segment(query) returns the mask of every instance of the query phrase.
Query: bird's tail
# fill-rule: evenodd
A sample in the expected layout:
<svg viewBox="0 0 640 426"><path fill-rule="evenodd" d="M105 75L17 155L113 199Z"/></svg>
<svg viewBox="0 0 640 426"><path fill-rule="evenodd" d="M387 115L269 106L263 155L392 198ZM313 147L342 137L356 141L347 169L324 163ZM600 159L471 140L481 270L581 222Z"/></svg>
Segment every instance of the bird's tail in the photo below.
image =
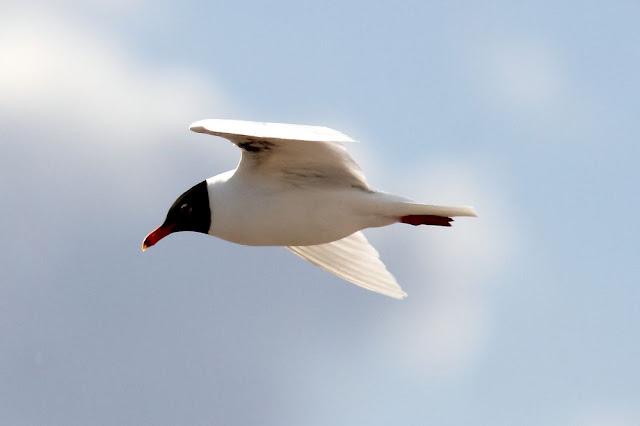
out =
<svg viewBox="0 0 640 426"><path fill-rule="evenodd" d="M473 217L477 216L475 209L470 206L443 206L429 205L417 203L398 197L385 194L385 214L394 217L397 222L410 224L415 226L420 225L451 226L454 217L462 216Z"/></svg>

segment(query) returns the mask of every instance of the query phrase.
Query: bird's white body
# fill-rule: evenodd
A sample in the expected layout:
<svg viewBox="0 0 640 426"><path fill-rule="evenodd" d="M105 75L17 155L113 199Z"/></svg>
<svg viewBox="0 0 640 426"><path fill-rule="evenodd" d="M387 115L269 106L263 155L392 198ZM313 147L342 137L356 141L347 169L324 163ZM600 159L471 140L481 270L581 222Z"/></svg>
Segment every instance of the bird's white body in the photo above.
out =
<svg viewBox="0 0 640 426"><path fill-rule="evenodd" d="M395 298L402 298L406 296L380 259L377 251L368 242L360 230L371 227L379 227L398 222L449 226L452 216L475 216L474 208L424 205L396 196L375 191L370 188L363 173L342 144L352 142L351 138L337 131L324 127L228 120L204 120L191 124L192 131L226 138L242 150L241 161L236 169L210 178L206 182L211 219L208 234L239 244L258 246L284 246L302 258L362 287ZM160 227L154 242L171 232L170 228ZM191 211L188 203L176 206Z"/></svg>
<svg viewBox="0 0 640 426"><path fill-rule="evenodd" d="M300 246L323 244L343 238L363 229L388 225L397 221L397 216L387 215L384 209L395 202L394 197L381 193L354 188L340 188L329 187L301 188L282 185L279 181L249 179L233 170L207 179L212 217L211 235L239 244L251 245Z"/></svg>

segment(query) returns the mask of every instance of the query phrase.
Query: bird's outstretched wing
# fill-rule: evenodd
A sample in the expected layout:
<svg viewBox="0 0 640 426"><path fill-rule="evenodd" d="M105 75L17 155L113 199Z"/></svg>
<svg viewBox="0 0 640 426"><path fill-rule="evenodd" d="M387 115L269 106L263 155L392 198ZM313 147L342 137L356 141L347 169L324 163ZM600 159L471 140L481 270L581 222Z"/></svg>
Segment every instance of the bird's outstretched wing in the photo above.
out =
<svg viewBox="0 0 640 426"><path fill-rule="evenodd" d="M369 290L401 300L407 296L379 258L378 252L367 240L362 232L357 232L347 237L323 245L301 246L290 246L288 249L308 261L352 283Z"/></svg>
<svg viewBox="0 0 640 426"><path fill-rule="evenodd" d="M236 172L253 178L266 179L275 179L280 182L297 186L320 186L350 187L368 190L368 185L362 171L340 143L353 142L351 138L338 131L326 127L216 119L208 119L195 122L190 126L190 130L222 137L229 140L242 149L242 157Z"/></svg>

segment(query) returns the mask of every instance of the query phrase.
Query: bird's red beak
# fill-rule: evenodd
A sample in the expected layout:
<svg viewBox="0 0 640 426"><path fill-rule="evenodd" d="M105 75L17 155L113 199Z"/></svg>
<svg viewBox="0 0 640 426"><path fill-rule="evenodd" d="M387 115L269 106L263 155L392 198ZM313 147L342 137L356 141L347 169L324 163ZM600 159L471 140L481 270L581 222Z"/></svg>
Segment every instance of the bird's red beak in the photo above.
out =
<svg viewBox="0 0 640 426"><path fill-rule="evenodd" d="M175 226L173 225L164 225L164 224L159 227L147 235L142 244L141 248L143 252L150 247L156 244L162 239L173 232L174 232Z"/></svg>

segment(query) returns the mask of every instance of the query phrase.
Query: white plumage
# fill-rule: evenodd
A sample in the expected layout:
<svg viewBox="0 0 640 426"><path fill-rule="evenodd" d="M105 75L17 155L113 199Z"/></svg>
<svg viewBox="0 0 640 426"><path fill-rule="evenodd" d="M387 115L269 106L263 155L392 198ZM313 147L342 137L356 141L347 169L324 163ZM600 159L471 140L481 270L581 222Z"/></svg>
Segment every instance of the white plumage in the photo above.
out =
<svg viewBox="0 0 640 426"><path fill-rule="evenodd" d="M379 258L378 252L367 240L362 232L357 232L349 236L336 241L320 245L304 246L289 246L290 250L304 259L346 280L366 289L398 299L408 296L400 287L393 276Z"/></svg>
<svg viewBox="0 0 640 426"><path fill-rule="evenodd" d="M193 131L227 138L242 149L242 158L236 170L219 175L207 181L213 218L210 234L241 244L252 245L283 245L301 257L346 280L369 290L396 298L404 298L406 294L379 258L378 253L359 230L369 227L376 227L398 222L400 217L408 215L475 216L475 211L469 207L444 207L419 204L403 198L371 190L360 168L340 143L354 142L349 136L330 128L276 123L262 123L232 120L209 119L196 122L189 127Z"/></svg>
<svg viewBox="0 0 640 426"><path fill-rule="evenodd" d="M214 119L197 121L190 126L191 131L219 136L229 140L242 150L242 156L237 168L210 178L183 194L170 209L164 224L150 234L143 243L144 250L171 233L183 230L203 232L238 244L284 246L302 258L346 280L369 290L395 298L404 298L406 294L379 258L379 254L360 231L366 228L384 226L399 222L415 225L430 225L449 226L453 216L476 216L472 207L453 207L419 204L405 198L376 191L370 188L362 171L342 144L354 141L341 132L324 127Z"/></svg>
<svg viewBox="0 0 640 426"><path fill-rule="evenodd" d="M334 142L338 143L351 142L355 142L350 137L336 130L321 126L317 126L277 123L273 123L220 119L206 119L190 124L190 130L201 133L207 133L227 138L231 140L246 137L299 141L320 142Z"/></svg>

